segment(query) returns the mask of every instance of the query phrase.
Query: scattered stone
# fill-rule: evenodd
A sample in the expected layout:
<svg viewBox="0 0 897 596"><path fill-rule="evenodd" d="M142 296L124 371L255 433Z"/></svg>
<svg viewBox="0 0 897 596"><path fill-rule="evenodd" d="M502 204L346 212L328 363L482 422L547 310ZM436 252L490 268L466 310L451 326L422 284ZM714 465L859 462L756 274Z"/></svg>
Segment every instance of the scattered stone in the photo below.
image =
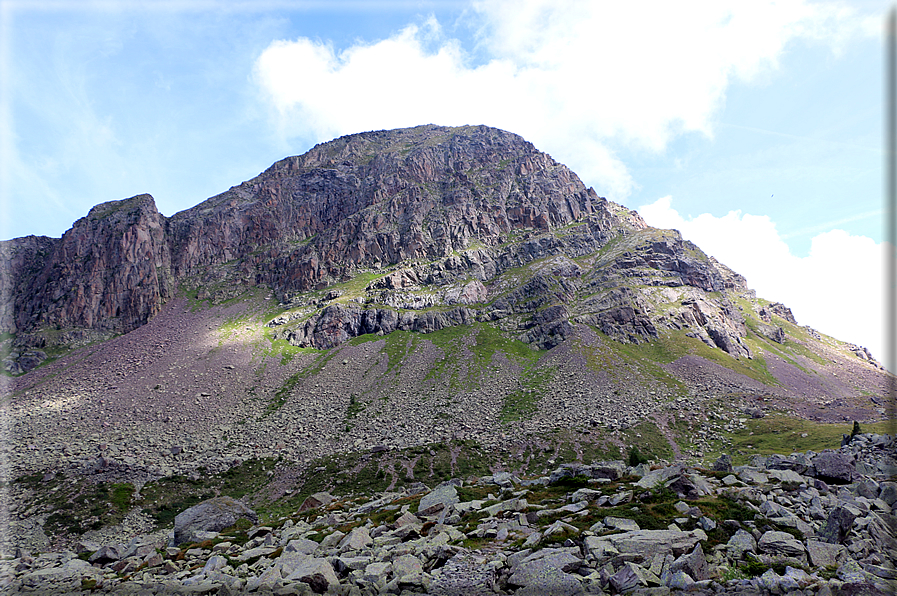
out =
<svg viewBox="0 0 897 596"><path fill-rule="evenodd" d="M733 470L731 460L728 454L724 454L726 453L720 455L718 459L714 462L711 468L713 471L722 472L732 472Z"/></svg>

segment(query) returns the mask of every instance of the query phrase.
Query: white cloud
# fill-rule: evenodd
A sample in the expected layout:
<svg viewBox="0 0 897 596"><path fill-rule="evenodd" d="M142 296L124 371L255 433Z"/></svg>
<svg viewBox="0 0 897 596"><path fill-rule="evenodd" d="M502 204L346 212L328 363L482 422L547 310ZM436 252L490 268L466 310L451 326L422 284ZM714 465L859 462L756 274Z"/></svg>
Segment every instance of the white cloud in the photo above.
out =
<svg viewBox="0 0 897 596"><path fill-rule="evenodd" d="M672 206L672 197L667 196L637 209L649 225L662 228L676 229L706 252L747 278L748 285L757 291L758 296L789 305L799 324L809 325L831 336L867 347L879 361L884 362L884 256L887 243L880 244L867 237L852 235L837 228L812 237L810 252L805 258L793 255L769 218L732 211L720 218L706 213L693 218L683 218Z"/></svg>
<svg viewBox="0 0 897 596"><path fill-rule="evenodd" d="M315 142L358 131L431 123L451 125L486 124L516 132L568 165L610 198L621 200L629 194L634 182L612 147L663 150L672 137L686 131L712 135L714 120L732 80L753 81L776 68L779 55L795 40L822 41L836 50L856 35L870 35L869 21L840 5L792 1L690 3L626 3L499 0L475 3L469 15L478 31L478 46L488 58L476 66L459 41L446 38L435 18L419 26L411 25L387 39L339 50L326 42L303 39L273 42L256 61L255 79L275 109L278 128L283 137Z"/></svg>

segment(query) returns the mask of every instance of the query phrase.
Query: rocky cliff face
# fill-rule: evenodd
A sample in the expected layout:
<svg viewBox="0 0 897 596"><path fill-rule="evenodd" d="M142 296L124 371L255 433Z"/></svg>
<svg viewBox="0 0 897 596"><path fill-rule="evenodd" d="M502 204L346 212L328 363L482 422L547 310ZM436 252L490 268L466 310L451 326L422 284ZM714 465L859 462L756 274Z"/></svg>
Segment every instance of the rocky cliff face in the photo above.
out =
<svg viewBox="0 0 897 596"><path fill-rule="evenodd" d="M605 203L569 170L516 135L484 127L453 129L429 126L405 130L368 133L342 138L316 147L305 155L281 160L259 176L167 220L159 214L149 194L98 205L59 240L32 237L4 242L2 249L10 262L2 277L3 289L11 298L0 315L0 323L6 332L33 331L47 326L97 328L126 331L146 322L173 293L173 282L199 275L197 286L220 272L216 267L229 265L222 280L268 284L280 294L325 286L363 267L381 267L409 259L442 258L475 242L494 246L504 235L519 229L548 230L579 220Z"/></svg>
<svg viewBox="0 0 897 596"><path fill-rule="evenodd" d="M5 242L2 250L14 258L2 285L13 295L2 318L3 331L29 331L76 328L115 331L128 331L147 322L173 294L169 250L165 233L166 222L149 195L141 195L97 205L58 240L32 237Z"/></svg>
<svg viewBox="0 0 897 596"><path fill-rule="evenodd" d="M182 277L205 273L206 267L244 258L244 272L256 282L272 286L280 295L323 287L365 268L380 268L407 260L435 260L470 247L471 243L493 246L502 243L510 232L527 229L546 232L597 213L608 219L606 202L582 184L575 174L516 135L485 127L446 128L427 126L404 130L372 132L344 137L316 147L304 155L281 160L259 176L170 219L175 275Z"/></svg>
<svg viewBox="0 0 897 596"><path fill-rule="evenodd" d="M272 290L285 312L271 323L279 337L299 346L330 348L360 334L407 330L432 331L473 321L492 321L536 347L551 348L569 337L575 324L588 324L614 339L636 343L658 336L658 329L688 329L691 336L737 357L750 357L744 322L729 296L750 292L742 278L672 231L651 230L638 215L598 196L571 171L516 135L484 126L450 128L431 126L350 135L317 146L304 155L283 159L258 176L171 218L162 217L149 194L97 205L59 240L29 237L0 244L8 264L0 276L0 288L8 298L0 311L0 331L17 334L6 368L19 373L41 360L27 350L127 332L149 321L180 286L194 298L218 300L239 295L249 286L264 285ZM769 313L789 319L787 307L771 304ZM766 336L785 341L775 325L761 330ZM319 292L327 287L337 293L329 300Z"/></svg>

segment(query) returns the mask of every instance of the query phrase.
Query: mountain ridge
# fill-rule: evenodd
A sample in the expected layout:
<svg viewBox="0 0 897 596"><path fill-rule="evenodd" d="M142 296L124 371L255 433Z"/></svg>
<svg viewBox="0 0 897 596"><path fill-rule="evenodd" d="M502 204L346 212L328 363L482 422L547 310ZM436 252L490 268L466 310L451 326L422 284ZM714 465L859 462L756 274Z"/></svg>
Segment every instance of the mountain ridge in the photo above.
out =
<svg viewBox="0 0 897 596"><path fill-rule="evenodd" d="M0 291L8 297L0 314L0 331L15 334L23 355L6 369L25 372L37 361L26 348L73 345L86 338L100 339L144 325L182 287L201 295L227 294L234 286L265 285L286 305L292 296L402 263L409 264L395 281L405 287L424 285L446 289L438 299L417 296L410 302L395 298L395 287L378 288L391 292L364 325L356 309L326 313L323 329L285 330L282 336L298 345L333 346L325 337L333 318L352 317L346 338L364 329L388 332L398 324L395 308L448 305L478 299L491 313L455 313L451 320L490 317L515 308L500 298L498 306L481 302L494 297L483 285L506 270L554 253L578 258L627 233L649 230L638 214L602 199L568 169L514 134L482 126L448 128L429 125L414 128L349 135L315 147L303 155L282 159L254 178L168 218L159 213L150 194L97 205L58 240L31 237L0 242L7 264L0 275ZM748 289L745 280L672 231L616 256L612 268L622 273L651 271L648 284L697 287L707 292ZM594 288L612 292L596 312L582 313L577 319L627 341L656 336L655 324L642 302L625 285L601 279L590 282ZM709 318L699 305L680 315L686 324L701 321L703 339L737 356L751 353L741 340L745 332L732 305L724 303ZM545 348L558 343L542 328L568 333L571 323L566 305L555 305L555 318L543 321L527 340ZM567 278L580 276L582 269L567 263ZM435 329L446 325L445 315L436 315ZM60 339L46 329L70 330ZM432 313L421 325L434 329ZM378 303L370 287L366 301Z"/></svg>

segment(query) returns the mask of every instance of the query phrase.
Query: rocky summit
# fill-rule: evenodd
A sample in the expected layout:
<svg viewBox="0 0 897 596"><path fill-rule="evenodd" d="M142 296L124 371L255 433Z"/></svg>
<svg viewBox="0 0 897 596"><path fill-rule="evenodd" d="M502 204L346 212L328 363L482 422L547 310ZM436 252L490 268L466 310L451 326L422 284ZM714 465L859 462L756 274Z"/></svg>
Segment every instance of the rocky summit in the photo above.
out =
<svg viewBox="0 0 897 596"><path fill-rule="evenodd" d="M426 126L345 136L276 163L258 176L168 218L148 194L97 205L59 239L32 236L0 242L0 318L4 435L0 451L0 501L5 505L0 542L0 589L3 593L242 594L576 594L580 593L877 594L894 589L893 377L865 349L800 325L786 305L758 297L745 279L673 231L650 228L636 213L603 198L565 167L515 134L483 126Z"/></svg>

